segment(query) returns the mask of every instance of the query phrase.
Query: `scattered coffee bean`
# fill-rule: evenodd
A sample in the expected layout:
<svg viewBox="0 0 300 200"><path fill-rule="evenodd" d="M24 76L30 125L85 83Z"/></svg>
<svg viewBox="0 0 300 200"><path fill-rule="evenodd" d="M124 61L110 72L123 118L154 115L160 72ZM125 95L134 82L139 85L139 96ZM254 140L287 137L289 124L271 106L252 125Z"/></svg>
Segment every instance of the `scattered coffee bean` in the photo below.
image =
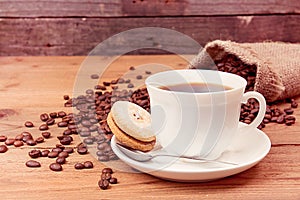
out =
<svg viewBox="0 0 300 200"><path fill-rule="evenodd" d="M58 122L57 125L59 127L67 127L68 126L68 122L62 121L60 122Z"/></svg>
<svg viewBox="0 0 300 200"><path fill-rule="evenodd" d="M53 163L49 165L50 170L55 171L62 171L63 169L61 164L57 163Z"/></svg>
<svg viewBox="0 0 300 200"><path fill-rule="evenodd" d="M47 126L48 124L49 126L54 124L55 123L55 119L51 118L47 120L46 122Z"/></svg>
<svg viewBox="0 0 300 200"><path fill-rule="evenodd" d="M86 169L94 168L93 167L93 163L90 161L85 161L83 164Z"/></svg>
<svg viewBox="0 0 300 200"><path fill-rule="evenodd" d="M104 190L108 189L109 185L109 181L107 180L102 180L102 179L98 182L98 186L103 190Z"/></svg>
<svg viewBox="0 0 300 200"><path fill-rule="evenodd" d="M294 110L291 108L288 108L284 109L284 112L288 115L289 115L293 114Z"/></svg>
<svg viewBox="0 0 300 200"><path fill-rule="evenodd" d="M0 138L0 142L5 142L7 140L7 136L3 135L1 135Z"/></svg>
<svg viewBox="0 0 300 200"><path fill-rule="evenodd" d="M33 140L33 139L32 135L24 135L22 139L22 141L26 143L28 140Z"/></svg>
<svg viewBox="0 0 300 200"><path fill-rule="evenodd" d="M130 83L131 81L132 80L129 79L125 80L125 83Z"/></svg>
<svg viewBox="0 0 300 200"><path fill-rule="evenodd" d="M84 143L90 145L94 143L94 140L90 138L85 138L83 141Z"/></svg>
<svg viewBox="0 0 300 200"><path fill-rule="evenodd" d="M110 168L103 168L102 171L102 173L108 173L113 174L113 170Z"/></svg>
<svg viewBox="0 0 300 200"><path fill-rule="evenodd" d="M38 143L36 141L32 139L28 139L26 142L27 145L32 146L34 146Z"/></svg>
<svg viewBox="0 0 300 200"><path fill-rule="evenodd" d="M30 121L26 121L24 125L26 125L24 126L30 128L35 126L34 125L34 124Z"/></svg>
<svg viewBox="0 0 300 200"><path fill-rule="evenodd" d="M73 138L71 136L67 135L63 135L63 137L64 138L60 139L60 143L63 145L70 145L73 140Z"/></svg>
<svg viewBox="0 0 300 200"><path fill-rule="evenodd" d="M135 67L134 66L130 66L129 70L133 70L131 71L135 70Z"/></svg>
<svg viewBox="0 0 300 200"><path fill-rule="evenodd" d="M136 79L142 79L144 77L142 75L138 75L137 74Z"/></svg>
<svg viewBox="0 0 300 200"><path fill-rule="evenodd" d="M63 151L63 149L58 147L56 147L52 149L53 152L57 152L58 154Z"/></svg>
<svg viewBox="0 0 300 200"><path fill-rule="evenodd" d="M44 138L43 137L40 137L36 138L35 142L36 140L36 143L40 143L44 142Z"/></svg>
<svg viewBox="0 0 300 200"><path fill-rule="evenodd" d="M58 117L62 118L66 116L67 115L66 112L63 111L59 111L57 114Z"/></svg>
<svg viewBox="0 0 300 200"><path fill-rule="evenodd" d="M39 156L44 157L48 157L48 154L51 152L48 150L43 150L42 152L41 150L41 155Z"/></svg>
<svg viewBox="0 0 300 200"><path fill-rule="evenodd" d="M59 153L58 156L58 157L62 157L66 158L70 155L65 151L63 151Z"/></svg>
<svg viewBox="0 0 300 200"><path fill-rule="evenodd" d="M109 156L105 155L101 155L103 156L98 156L98 160L104 162L110 161L109 160Z"/></svg>
<svg viewBox="0 0 300 200"><path fill-rule="evenodd" d="M77 152L82 155L85 154L87 154L88 150L86 147L79 147L81 148L77 148Z"/></svg>
<svg viewBox="0 0 300 200"><path fill-rule="evenodd" d="M151 74L153 72L149 71L146 70L145 73L147 74Z"/></svg>
<svg viewBox="0 0 300 200"><path fill-rule="evenodd" d="M102 173L101 175L101 179L104 180L110 180L112 177L111 173Z"/></svg>
<svg viewBox="0 0 300 200"><path fill-rule="evenodd" d="M0 153L4 153L7 152L8 149L6 145L0 145Z"/></svg>
<svg viewBox="0 0 300 200"><path fill-rule="evenodd" d="M69 95L64 95L63 98L65 100L69 100L70 99Z"/></svg>
<svg viewBox="0 0 300 200"><path fill-rule="evenodd" d="M8 138L5 142L6 145L9 146L14 144L15 140L16 139L10 138Z"/></svg>
<svg viewBox="0 0 300 200"><path fill-rule="evenodd" d="M56 144L56 146L55 144L56 148L60 148L62 150L66 149L65 148L65 146L61 144Z"/></svg>
<svg viewBox="0 0 300 200"><path fill-rule="evenodd" d="M69 154L73 153L74 151L75 150L71 147L66 147L63 151L68 153Z"/></svg>
<svg viewBox="0 0 300 200"><path fill-rule="evenodd" d="M93 87L95 88L93 89L100 90L104 90L102 91L106 90L106 87L101 85L97 85Z"/></svg>
<svg viewBox="0 0 300 200"><path fill-rule="evenodd" d="M29 150L28 155L32 158L37 158L41 156L42 154L42 152L40 150L34 149L30 151Z"/></svg>
<svg viewBox="0 0 300 200"><path fill-rule="evenodd" d="M50 132L42 132L41 135L46 139L50 138L51 134Z"/></svg>
<svg viewBox="0 0 300 200"><path fill-rule="evenodd" d="M52 151L48 153L48 158L56 158L57 157L59 153L56 151Z"/></svg>
<svg viewBox="0 0 300 200"><path fill-rule="evenodd" d="M85 168L84 164L80 163L76 163L74 166L75 169L84 169Z"/></svg>
<svg viewBox="0 0 300 200"><path fill-rule="evenodd" d="M49 129L48 125L46 124L42 124L41 126L40 124L39 130L44 131Z"/></svg>
<svg viewBox="0 0 300 200"><path fill-rule="evenodd" d="M45 122L49 119L49 115L46 113L44 113L40 115L40 117L41 121Z"/></svg>
<svg viewBox="0 0 300 200"><path fill-rule="evenodd" d="M110 82L108 82L104 81L103 84L105 86L110 86Z"/></svg>
<svg viewBox="0 0 300 200"><path fill-rule="evenodd" d="M110 177L109 183L113 184L117 184L118 182L117 178L113 177L111 179Z"/></svg>
<svg viewBox="0 0 300 200"><path fill-rule="evenodd" d="M23 140L23 134L18 134L15 138L15 140Z"/></svg>
<svg viewBox="0 0 300 200"><path fill-rule="evenodd" d="M26 166L32 168L34 168L41 167L41 166L40 162L34 160L30 160L26 162Z"/></svg>
<svg viewBox="0 0 300 200"><path fill-rule="evenodd" d="M23 142L24 141L16 140L14 143L15 148L16 147L20 147L24 145Z"/></svg>
<svg viewBox="0 0 300 200"><path fill-rule="evenodd" d="M56 163L61 164L65 164L66 160L66 158L64 157L59 157L56 159Z"/></svg>
<svg viewBox="0 0 300 200"><path fill-rule="evenodd" d="M57 112L52 112L48 115L52 118L57 118Z"/></svg>
<svg viewBox="0 0 300 200"><path fill-rule="evenodd" d="M89 77L92 79L99 79L99 75L97 74L93 74Z"/></svg>

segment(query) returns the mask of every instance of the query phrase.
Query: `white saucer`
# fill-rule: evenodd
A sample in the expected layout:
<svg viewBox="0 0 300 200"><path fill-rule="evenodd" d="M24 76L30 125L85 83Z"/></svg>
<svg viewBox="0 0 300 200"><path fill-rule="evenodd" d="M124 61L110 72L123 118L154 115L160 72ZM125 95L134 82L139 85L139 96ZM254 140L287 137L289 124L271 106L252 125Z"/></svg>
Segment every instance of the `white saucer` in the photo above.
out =
<svg viewBox="0 0 300 200"><path fill-rule="evenodd" d="M111 146L116 155L124 162L130 166L142 172L164 179L183 182L197 182L208 181L222 178L236 174L251 168L264 158L268 153L271 147L271 143L267 135L259 129L248 129L246 124L240 123L239 126L239 130L237 135L230 147L220 156L219 160L235 163L239 165L230 165L215 163L210 163L198 161L188 161L184 159L169 160L164 157L158 157L146 162L141 162L133 160L120 151L116 145L116 140L114 136L111 141Z"/></svg>

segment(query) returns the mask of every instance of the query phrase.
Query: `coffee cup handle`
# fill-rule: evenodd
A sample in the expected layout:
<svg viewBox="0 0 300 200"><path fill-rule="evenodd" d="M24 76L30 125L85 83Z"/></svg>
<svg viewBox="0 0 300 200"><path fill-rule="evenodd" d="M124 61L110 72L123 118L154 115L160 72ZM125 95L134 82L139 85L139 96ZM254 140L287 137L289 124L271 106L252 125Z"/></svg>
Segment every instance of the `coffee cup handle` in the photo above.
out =
<svg viewBox="0 0 300 200"><path fill-rule="evenodd" d="M260 125L264 118L266 110L266 102L264 96L259 93L254 91L249 91L251 92L244 93L242 99L242 103L247 103L247 100L251 98L255 98L259 103L259 109L258 113L256 117L248 126L249 127L256 128Z"/></svg>

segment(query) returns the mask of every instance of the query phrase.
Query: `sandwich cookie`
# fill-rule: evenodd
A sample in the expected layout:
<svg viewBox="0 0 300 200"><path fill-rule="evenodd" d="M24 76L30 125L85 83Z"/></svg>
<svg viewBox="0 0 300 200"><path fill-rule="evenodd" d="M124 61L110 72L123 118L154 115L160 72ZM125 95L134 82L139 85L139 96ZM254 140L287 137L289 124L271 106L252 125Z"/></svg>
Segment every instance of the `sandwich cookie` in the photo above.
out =
<svg viewBox="0 0 300 200"><path fill-rule="evenodd" d="M111 130L120 144L124 145L133 149L139 150L144 152L152 150L155 146L156 138L151 128L151 116L146 110L139 106L133 103L125 101L116 101L113 105L109 114L108 113L107 122Z"/></svg>

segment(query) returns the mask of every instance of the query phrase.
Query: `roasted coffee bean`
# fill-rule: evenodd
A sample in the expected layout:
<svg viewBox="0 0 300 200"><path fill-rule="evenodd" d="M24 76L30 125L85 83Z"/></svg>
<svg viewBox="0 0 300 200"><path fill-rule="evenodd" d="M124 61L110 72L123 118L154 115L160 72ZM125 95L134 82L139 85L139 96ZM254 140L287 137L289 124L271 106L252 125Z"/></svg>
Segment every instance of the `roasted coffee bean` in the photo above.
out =
<svg viewBox="0 0 300 200"><path fill-rule="evenodd" d="M23 135L22 134L18 134L15 138L15 140L23 140Z"/></svg>
<svg viewBox="0 0 300 200"><path fill-rule="evenodd" d="M63 151L59 153L58 156L59 157L65 157L66 158L70 155L65 151Z"/></svg>
<svg viewBox="0 0 300 200"><path fill-rule="evenodd" d="M34 160L30 160L26 162L26 166L32 168L34 168L41 167L41 166L40 162Z"/></svg>
<svg viewBox="0 0 300 200"><path fill-rule="evenodd" d="M99 75L97 74L93 74L89 77L92 79L99 79Z"/></svg>
<svg viewBox="0 0 300 200"><path fill-rule="evenodd" d="M56 148L60 148L62 150L66 149L65 148L65 146L61 144L56 144L56 146L55 144Z"/></svg>
<svg viewBox="0 0 300 200"><path fill-rule="evenodd" d="M298 107L298 103L297 102L293 100L291 103L291 107L293 108L297 108Z"/></svg>
<svg viewBox="0 0 300 200"><path fill-rule="evenodd" d="M130 82L127 86L127 88L133 88L135 86L131 83Z"/></svg>
<svg viewBox="0 0 300 200"><path fill-rule="evenodd" d="M44 142L44 138L43 137L40 137L36 138L35 142L36 140L36 143L40 143Z"/></svg>
<svg viewBox="0 0 300 200"><path fill-rule="evenodd" d="M118 82L118 80L111 80L111 82L109 83L113 84L117 84Z"/></svg>
<svg viewBox="0 0 300 200"><path fill-rule="evenodd" d="M77 147L77 152L82 155L87 153L88 151L89 150L85 147L79 147L78 149Z"/></svg>
<svg viewBox="0 0 300 200"><path fill-rule="evenodd" d="M101 180L98 182L98 186L103 190L105 190L109 188L109 184L108 180Z"/></svg>
<svg viewBox="0 0 300 200"><path fill-rule="evenodd" d="M101 179L104 180L110 180L112 177L111 173L102 173L101 175Z"/></svg>
<svg viewBox="0 0 300 200"><path fill-rule="evenodd" d="M285 125L290 126L296 122L293 120L286 120L285 123Z"/></svg>
<svg viewBox="0 0 300 200"><path fill-rule="evenodd" d="M84 120L81 122L82 126L87 127L89 127L93 124L88 120Z"/></svg>
<svg viewBox="0 0 300 200"><path fill-rule="evenodd" d="M151 74L153 72L149 71L146 70L145 73L147 74Z"/></svg>
<svg viewBox="0 0 300 200"><path fill-rule="evenodd" d="M6 145L0 145L0 153L4 153L8 151L8 149Z"/></svg>
<svg viewBox="0 0 300 200"><path fill-rule="evenodd" d="M65 100L69 100L70 99L69 95L64 95L63 98Z"/></svg>
<svg viewBox="0 0 300 200"><path fill-rule="evenodd" d="M27 145L32 146L34 146L38 143L36 141L32 139L28 139L26 142Z"/></svg>
<svg viewBox="0 0 300 200"><path fill-rule="evenodd" d="M56 151L52 151L48 153L48 158L56 158L57 157L59 153Z"/></svg>
<svg viewBox="0 0 300 200"><path fill-rule="evenodd" d="M73 124L69 124L68 127L68 129L71 129L69 130L73 129L77 129L77 125Z"/></svg>
<svg viewBox="0 0 300 200"><path fill-rule="evenodd" d="M49 116L52 118L57 118L57 112L53 112L49 113Z"/></svg>
<svg viewBox="0 0 300 200"><path fill-rule="evenodd" d="M284 111L287 115L289 115L293 114L294 110L291 108L285 108Z"/></svg>
<svg viewBox="0 0 300 200"><path fill-rule="evenodd" d="M65 164L66 160L66 158L64 157L59 157L56 159L56 163L61 164Z"/></svg>
<svg viewBox="0 0 300 200"><path fill-rule="evenodd" d="M20 147L23 146L23 141L17 140L14 142L14 146L16 147Z"/></svg>
<svg viewBox="0 0 300 200"><path fill-rule="evenodd" d="M70 138L72 137L64 137L64 138L60 140L60 143L63 145L70 145L73 140L73 139Z"/></svg>
<svg viewBox="0 0 300 200"><path fill-rule="evenodd" d="M105 155L101 156L98 156L98 160L101 161L105 162L109 161L109 156Z"/></svg>
<svg viewBox="0 0 300 200"><path fill-rule="evenodd" d="M100 90L104 90L102 91L106 90L106 87L101 85L96 85L95 87L94 85L94 89Z"/></svg>
<svg viewBox="0 0 300 200"><path fill-rule="evenodd" d="M46 139L50 138L51 134L50 132L42 132L41 135Z"/></svg>
<svg viewBox="0 0 300 200"><path fill-rule="evenodd" d="M64 121L60 121L62 122L58 122L57 125L59 127L67 127L68 126L68 122Z"/></svg>
<svg viewBox="0 0 300 200"><path fill-rule="evenodd" d="M58 147L56 147L52 149L52 152L57 152L58 154L63 151L63 149Z"/></svg>
<svg viewBox="0 0 300 200"><path fill-rule="evenodd" d="M280 124L284 123L285 122L284 115L280 115L277 119L277 123Z"/></svg>
<svg viewBox="0 0 300 200"><path fill-rule="evenodd" d="M101 143L97 146L98 151L99 150L103 150L108 147L109 147L109 144L105 142Z"/></svg>
<svg viewBox="0 0 300 200"><path fill-rule="evenodd" d="M129 70L133 70L131 71L135 70L135 67L134 66L130 66Z"/></svg>
<svg viewBox="0 0 300 200"><path fill-rule="evenodd" d="M94 140L90 138L85 138L83 141L84 143L90 145L94 143Z"/></svg>
<svg viewBox="0 0 300 200"><path fill-rule="evenodd" d="M5 142L6 145L9 146L14 144L15 140L16 139L10 138L8 138Z"/></svg>
<svg viewBox="0 0 300 200"><path fill-rule="evenodd" d="M26 143L28 140L33 140L33 139L32 135L24 135L22 139L22 141Z"/></svg>
<svg viewBox="0 0 300 200"><path fill-rule="evenodd" d="M126 81L122 78L119 78L118 81L119 84L121 84L125 82Z"/></svg>
<svg viewBox="0 0 300 200"><path fill-rule="evenodd" d="M91 136L91 132L87 131L83 131L78 134L82 137L87 137Z"/></svg>
<svg viewBox="0 0 300 200"><path fill-rule="evenodd" d="M83 164L86 169L94 168L93 167L93 163L90 161L85 161Z"/></svg>
<svg viewBox="0 0 300 200"><path fill-rule="evenodd" d="M297 119L293 116L289 115L287 116L285 116L285 120L290 121L295 121Z"/></svg>
<svg viewBox="0 0 300 200"><path fill-rule="evenodd" d="M48 125L53 125L55 123L55 119L51 118L47 120L46 123Z"/></svg>
<svg viewBox="0 0 300 200"><path fill-rule="evenodd" d="M73 153L74 151L75 150L71 147L66 147L63 151L68 153L69 154Z"/></svg>
<svg viewBox="0 0 300 200"><path fill-rule="evenodd" d="M108 82L104 81L103 84L105 86L110 86L110 82Z"/></svg>
<svg viewBox="0 0 300 200"><path fill-rule="evenodd" d="M58 117L62 118L66 116L67 115L66 112L63 111L59 111L57 114Z"/></svg>
<svg viewBox="0 0 300 200"><path fill-rule="evenodd" d="M113 177L109 179L109 183L112 184L117 184L118 182L117 178Z"/></svg>
<svg viewBox="0 0 300 200"><path fill-rule="evenodd" d="M111 168L107 167L102 169L102 173L108 173L113 174L113 170Z"/></svg>
<svg viewBox="0 0 300 200"><path fill-rule="evenodd" d="M80 163L76 163L74 166L75 169L84 169L85 168L84 164Z"/></svg>
<svg viewBox="0 0 300 200"><path fill-rule="evenodd" d="M42 151L41 152L41 157L48 157L48 154L51 152L48 150L44 150Z"/></svg>
<svg viewBox="0 0 300 200"><path fill-rule="evenodd" d="M40 124L39 130L44 131L49 129L48 125L46 124L42 124L41 126Z"/></svg>
<svg viewBox="0 0 300 200"><path fill-rule="evenodd" d="M24 125L26 125L24 126L29 128L31 127L34 127L34 124L30 121L26 121Z"/></svg>
<svg viewBox="0 0 300 200"><path fill-rule="evenodd" d="M55 171L62 171L63 169L61 165L62 164L57 163L53 163L49 165L50 170Z"/></svg>
<svg viewBox="0 0 300 200"><path fill-rule="evenodd" d="M49 119L49 115L46 113L44 113L40 115L40 117L41 121L45 122Z"/></svg>
<svg viewBox="0 0 300 200"><path fill-rule="evenodd" d="M34 149L30 151L29 150L28 155L32 158L37 158L41 156L42 154L42 152L40 150Z"/></svg>
<svg viewBox="0 0 300 200"><path fill-rule="evenodd" d="M143 78L142 75L138 75L137 74L136 79L142 79Z"/></svg>
<svg viewBox="0 0 300 200"><path fill-rule="evenodd" d="M97 151L96 154L98 157L105 155L106 155L103 151L99 150L101 151Z"/></svg>
<svg viewBox="0 0 300 200"><path fill-rule="evenodd" d="M0 142L5 142L7 140L7 136L3 135L1 135L0 138Z"/></svg>
<svg viewBox="0 0 300 200"><path fill-rule="evenodd" d="M63 131L63 135L72 135L72 131L69 129L67 129Z"/></svg>

